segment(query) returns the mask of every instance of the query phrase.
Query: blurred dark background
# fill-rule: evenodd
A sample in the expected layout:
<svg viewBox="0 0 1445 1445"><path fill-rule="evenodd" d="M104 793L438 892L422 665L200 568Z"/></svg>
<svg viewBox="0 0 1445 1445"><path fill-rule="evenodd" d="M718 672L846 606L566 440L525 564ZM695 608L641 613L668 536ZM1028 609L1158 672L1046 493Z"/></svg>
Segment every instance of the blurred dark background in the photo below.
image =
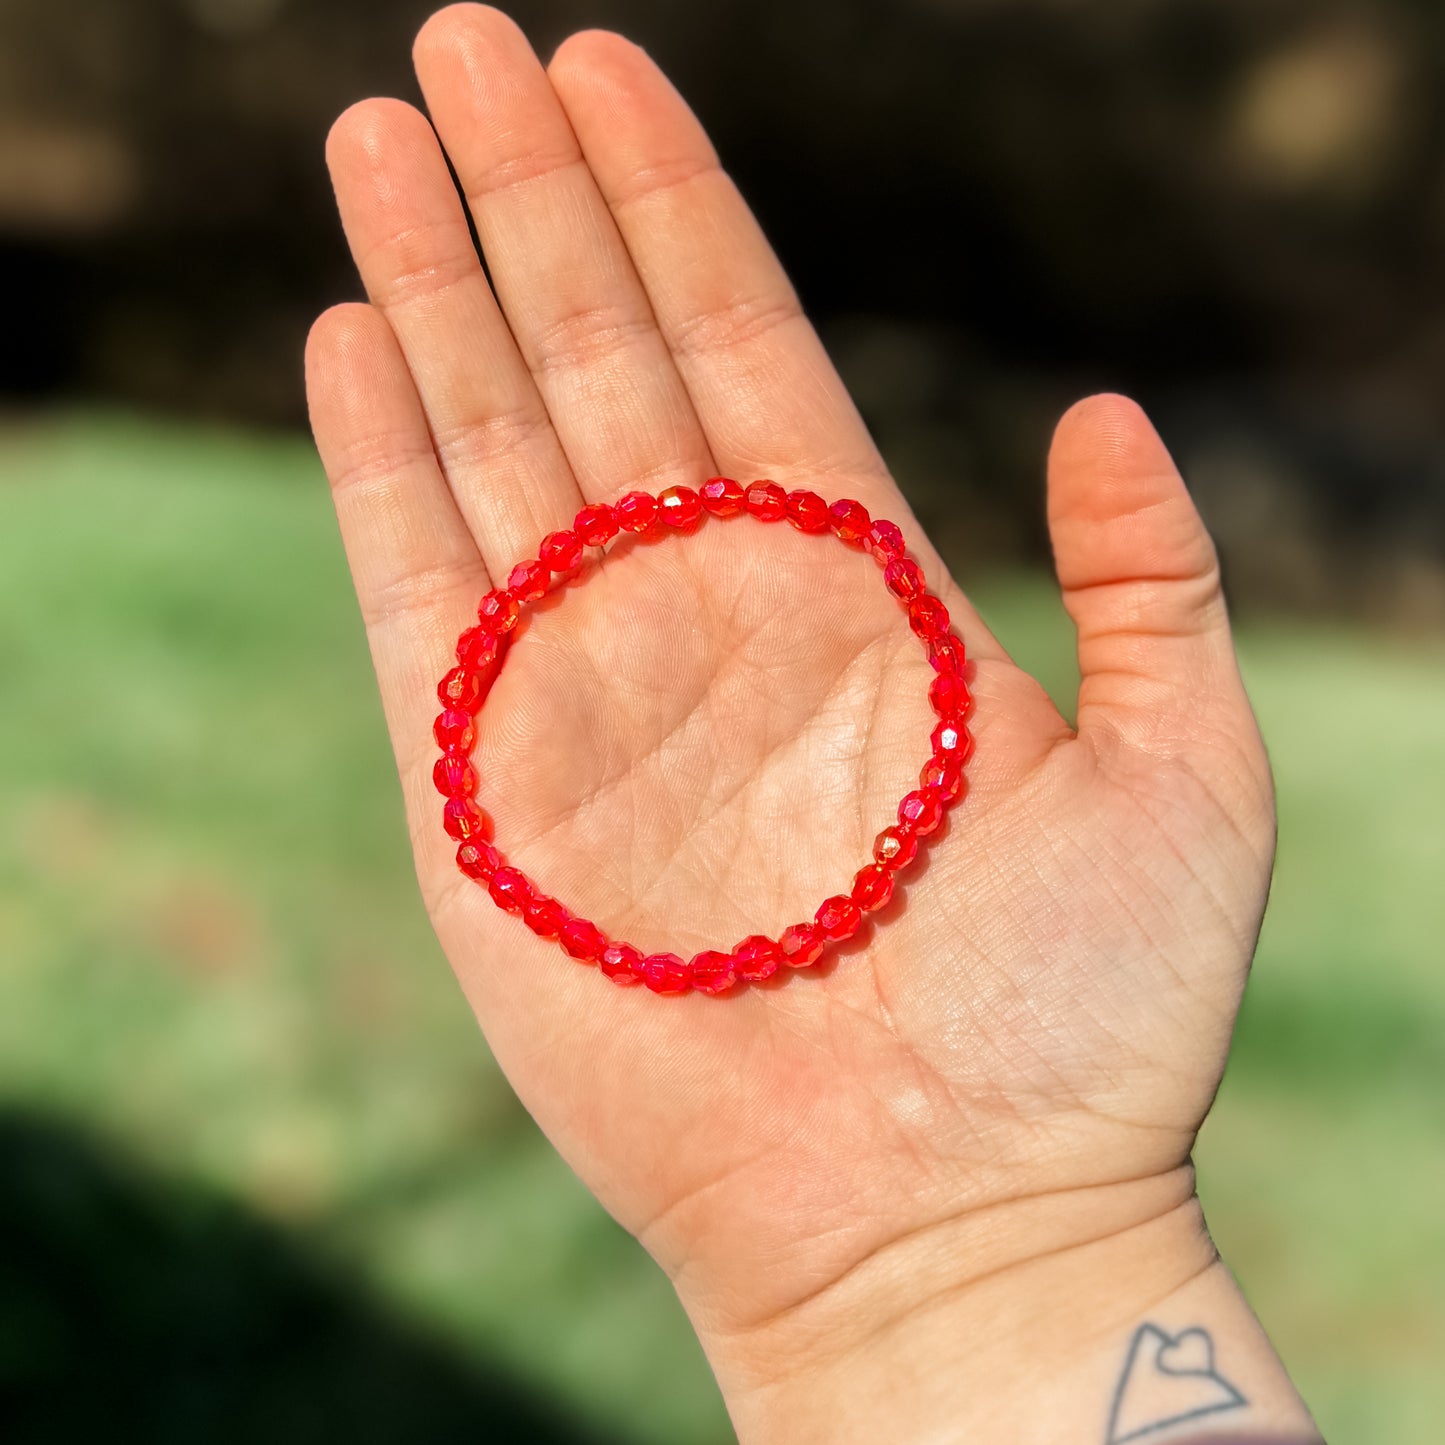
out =
<svg viewBox="0 0 1445 1445"><path fill-rule="evenodd" d="M640 0L535 0L515 10L543 56L574 27L609 24L644 42L689 96L766 224L910 494L965 559L1039 559L1043 546L1038 495L1042 440L1061 406L1090 387L1125 387L1156 411L1221 535L1236 594L1407 625L1445 619L1445 466L1438 394L1445 339L1445 8L1431 0L1110 0L893 0L889 3L739 0L692 6ZM0 226L13 306L0 384L13 398L82 393L178 412L293 425L303 420L297 363L306 326L321 304L356 292L323 174L321 143L331 118L350 101L377 92L415 98L408 44L430 4L323 0L11 0L0 14Z"/></svg>
<svg viewBox="0 0 1445 1445"><path fill-rule="evenodd" d="M332 117L369 93L416 99L409 43L431 5L407 0L5 0L0 7L0 267L8 302L0 361L0 1422L1 1440L449 1440L714 1445L732 1438L714 1384L666 1281L563 1166L506 1087L451 982L417 898L387 743L324 482L304 428L301 343L316 312L357 292L321 157ZM543 57L573 28L612 25L647 46L689 96L773 239L913 505L998 635L1071 711L1072 641L1047 570L1042 470L1049 429L1066 404L1096 387L1129 390L1155 414L1219 542L1247 680L1276 767L1282 838L1271 904L1229 1071L1196 1155L1210 1226L1331 1440L1435 1445L1445 1413L1445 1238L1438 1221L1445 1176L1445 831L1445 419L1445 4L1432 0L784 0L532 0L513 9Z"/></svg>

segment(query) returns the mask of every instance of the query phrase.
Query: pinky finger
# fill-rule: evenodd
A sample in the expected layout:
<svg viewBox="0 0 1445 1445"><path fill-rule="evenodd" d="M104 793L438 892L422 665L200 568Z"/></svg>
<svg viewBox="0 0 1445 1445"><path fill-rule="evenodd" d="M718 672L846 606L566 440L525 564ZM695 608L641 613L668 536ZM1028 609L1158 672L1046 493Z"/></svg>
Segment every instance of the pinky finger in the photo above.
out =
<svg viewBox="0 0 1445 1445"><path fill-rule="evenodd" d="M488 583L485 567L438 466L420 400L399 346L385 318L368 304L340 304L321 315L312 327L306 350L307 392L313 433L329 481L367 635L407 805L413 824L430 802L431 723L437 710L436 683L449 666L456 638ZM419 869L433 861L417 856Z"/></svg>

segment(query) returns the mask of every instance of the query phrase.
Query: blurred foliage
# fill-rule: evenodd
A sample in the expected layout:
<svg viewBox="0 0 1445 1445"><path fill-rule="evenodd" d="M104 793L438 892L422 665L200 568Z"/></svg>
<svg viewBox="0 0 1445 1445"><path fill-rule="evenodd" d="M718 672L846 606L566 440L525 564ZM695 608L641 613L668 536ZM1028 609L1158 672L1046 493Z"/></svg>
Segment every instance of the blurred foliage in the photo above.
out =
<svg viewBox="0 0 1445 1445"><path fill-rule="evenodd" d="M130 1438L407 1441L455 1437L462 1419L480 1439L714 1445L731 1437L714 1384L668 1283L558 1159L500 1077L444 964L416 892L391 758L324 480L301 439L161 425L88 411L37 418L0 434L0 677L0 1098L0 1387L10 1441L89 1439L104 1418L138 1425ZM1241 630L1244 669L1276 765L1282 816L1279 868L1232 1065L1198 1151L1203 1199L1214 1233L1331 1439L1434 1445L1445 1413L1442 1198L1445 1183L1445 976L1438 967L1445 848L1432 781L1445 774L1445 643L1377 640L1357 629L1259 619ZM1071 638L1052 585L1036 572L962 573L991 627L1066 707L1076 685Z"/></svg>
<svg viewBox="0 0 1445 1445"><path fill-rule="evenodd" d="M1445 327L1445 5L1426 0L874 0L727 0L695 7L664 0L522 0L512 8L544 56L574 27L611 24L648 46L692 100L777 244L911 498L955 554L979 565L1044 557L1038 494L1043 438L1064 404L1097 385L1130 389L1159 416L1222 543L1236 597L1410 626L1445 622L1445 429L1438 400ZM322 140L333 115L367 93L416 94L408 48L431 0L360 6L349 0L11 0L0 12L0 261L23 282L0 366L0 394L86 393L233 418L299 421L301 338L317 309L356 290L323 172Z"/></svg>

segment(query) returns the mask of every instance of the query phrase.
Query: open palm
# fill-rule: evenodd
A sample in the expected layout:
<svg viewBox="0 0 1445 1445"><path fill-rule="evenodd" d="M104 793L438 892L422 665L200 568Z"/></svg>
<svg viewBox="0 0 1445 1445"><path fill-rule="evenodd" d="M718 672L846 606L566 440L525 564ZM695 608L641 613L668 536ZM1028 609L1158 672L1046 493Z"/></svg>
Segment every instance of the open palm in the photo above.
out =
<svg viewBox="0 0 1445 1445"><path fill-rule="evenodd" d="M423 890L439 935L506 1075L567 1160L668 1268L705 1336L742 1336L890 1268L890 1255L1010 1203L1130 1185L1125 1212L1165 1211L1191 1195L1187 1155L1219 1080L1267 889L1274 837L1269 767L1236 668L1212 547L1170 459L1137 408L1117 397L1083 402L1062 422L1050 462L1049 513L1060 580L1079 633L1082 686L1077 734L988 632L914 523L764 239L685 105L643 53L612 34L574 35L544 71L516 26L495 10L459 5L432 18L417 41L416 64L434 125L401 101L364 101L338 120L327 149L347 234L371 301L326 312L307 353L313 425L330 476L399 762ZM432 783L434 687L481 593L586 502L719 474L852 497L898 523L967 643L977 706L969 793L874 924L813 969L719 999L619 989L534 936L457 872ZM928 665L868 556L786 527L709 519L693 534L617 545L531 613L479 718L480 795L507 855L565 904L646 950L725 948L754 931L774 935L847 886L929 753ZM437 136L460 178L491 274L478 262Z"/></svg>

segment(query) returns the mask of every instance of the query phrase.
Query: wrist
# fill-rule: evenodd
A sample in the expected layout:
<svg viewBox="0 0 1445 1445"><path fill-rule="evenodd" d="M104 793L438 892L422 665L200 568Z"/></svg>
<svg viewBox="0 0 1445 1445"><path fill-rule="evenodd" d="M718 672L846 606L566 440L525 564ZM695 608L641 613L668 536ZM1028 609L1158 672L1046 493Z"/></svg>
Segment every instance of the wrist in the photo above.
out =
<svg viewBox="0 0 1445 1445"><path fill-rule="evenodd" d="M951 1445L954 1441L995 1440L1021 1445L1136 1440L1151 1445L1215 1436L1271 1434L1287 1442L1317 1439L1313 1422L1209 1237L1187 1165L1162 1176L1002 1204L896 1241L818 1292L748 1329L714 1330L705 1304L685 1300L726 1398L741 1445L888 1440L903 1445Z"/></svg>

